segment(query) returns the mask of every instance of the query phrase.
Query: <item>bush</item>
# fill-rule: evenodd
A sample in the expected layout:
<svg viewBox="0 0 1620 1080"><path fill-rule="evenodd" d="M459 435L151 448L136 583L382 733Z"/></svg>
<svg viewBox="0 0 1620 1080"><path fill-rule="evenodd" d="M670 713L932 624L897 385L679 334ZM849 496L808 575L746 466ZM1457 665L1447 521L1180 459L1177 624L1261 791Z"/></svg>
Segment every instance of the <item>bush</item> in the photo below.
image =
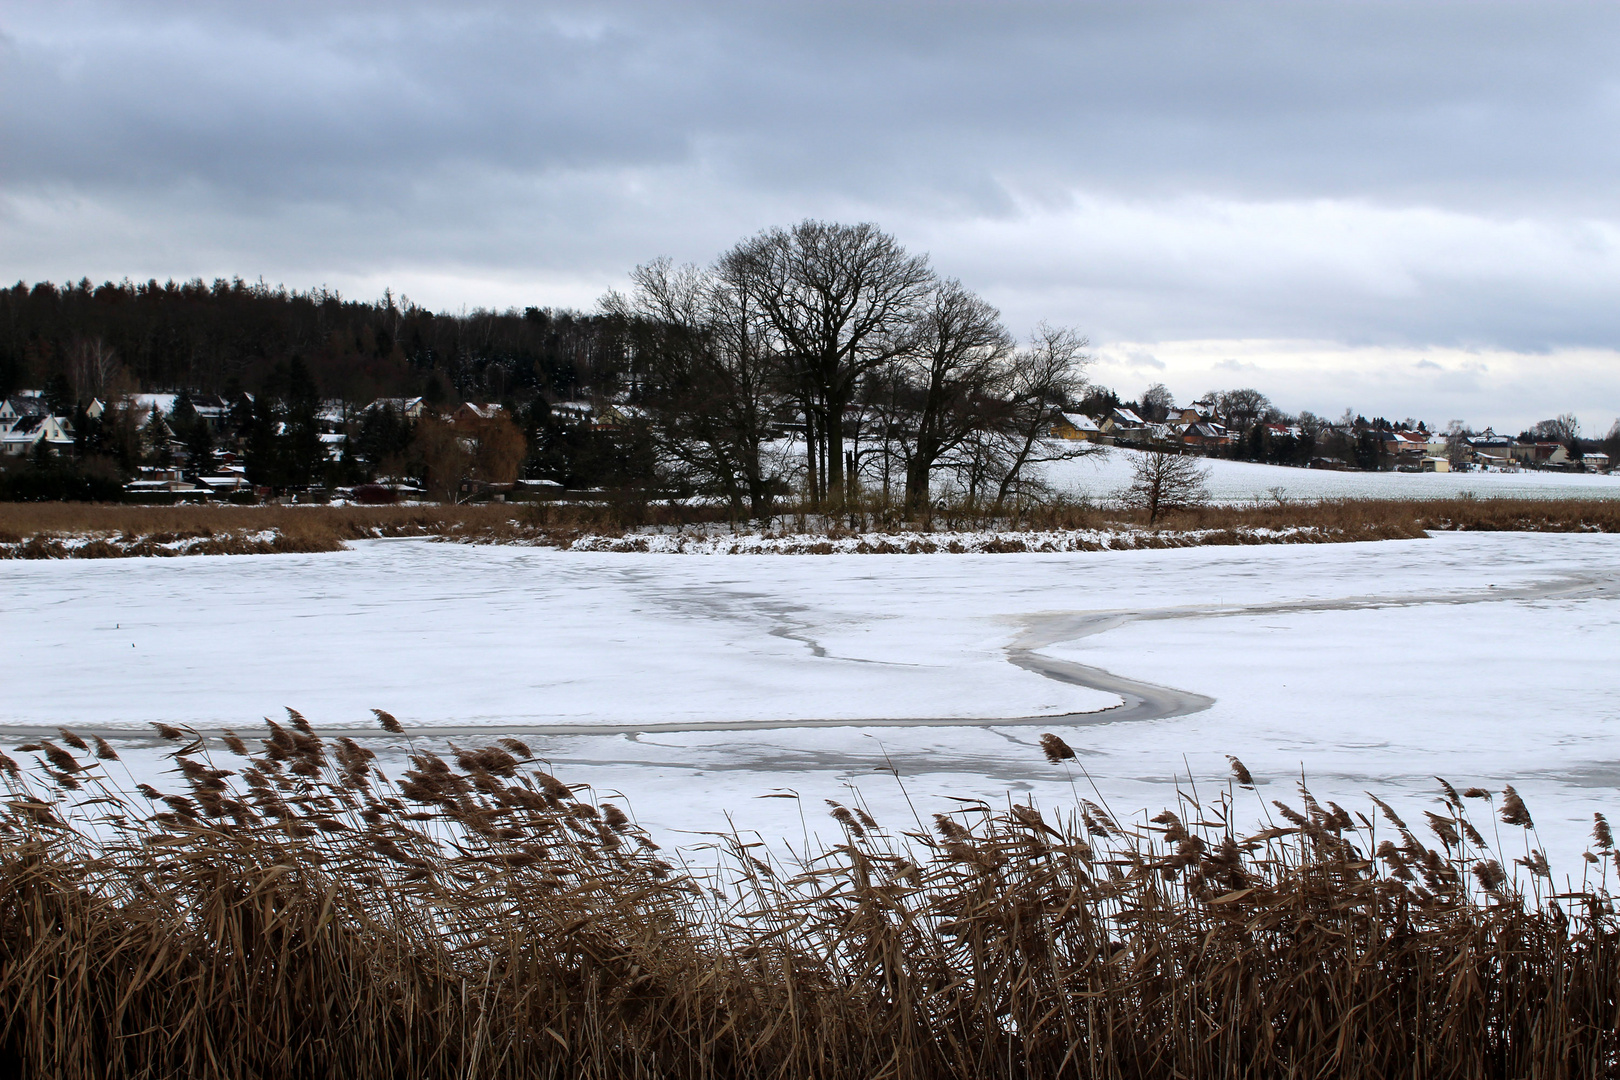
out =
<svg viewBox="0 0 1620 1080"><path fill-rule="evenodd" d="M370 483L357 486L353 489L352 496L353 501L362 505L385 505L397 502L398 496L394 489L381 484Z"/></svg>
<svg viewBox="0 0 1620 1080"><path fill-rule="evenodd" d="M118 501L123 495L122 482L117 478L81 470L68 462L53 462L44 466L25 464L0 472L0 501L33 502L66 501L88 502L95 501Z"/></svg>

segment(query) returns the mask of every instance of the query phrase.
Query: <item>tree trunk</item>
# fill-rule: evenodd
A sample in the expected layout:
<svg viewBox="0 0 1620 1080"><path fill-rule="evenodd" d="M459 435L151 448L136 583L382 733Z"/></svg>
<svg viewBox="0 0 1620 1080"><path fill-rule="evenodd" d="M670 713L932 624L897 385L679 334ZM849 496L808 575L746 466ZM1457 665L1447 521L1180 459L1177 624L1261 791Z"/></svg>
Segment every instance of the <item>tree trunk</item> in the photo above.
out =
<svg viewBox="0 0 1620 1080"><path fill-rule="evenodd" d="M811 502L819 502L818 471L818 452L819 442L814 410L807 401L804 412L805 422L807 477L807 486Z"/></svg>
<svg viewBox="0 0 1620 1080"><path fill-rule="evenodd" d="M907 466L906 475L905 506L912 511L920 510L928 500L931 471L931 463L919 453Z"/></svg>
<svg viewBox="0 0 1620 1080"><path fill-rule="evenodd" d="M826 452L824 475L825 497L830 497L835 491L842 496L845 479L844 465L843 412L842 402L829 400L826 409L828 415L824 418L824 441Z"/></svg>

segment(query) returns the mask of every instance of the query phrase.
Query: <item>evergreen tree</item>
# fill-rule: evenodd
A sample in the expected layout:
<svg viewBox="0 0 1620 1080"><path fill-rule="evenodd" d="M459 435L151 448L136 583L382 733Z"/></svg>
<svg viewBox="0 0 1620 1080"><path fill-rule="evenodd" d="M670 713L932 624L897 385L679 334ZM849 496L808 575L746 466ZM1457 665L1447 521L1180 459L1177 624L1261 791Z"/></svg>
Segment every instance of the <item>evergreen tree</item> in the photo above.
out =
<svg viewBox="0 0 1620 1080"><path fill-rule="evenodd" d="M321 402L318 389L312 375L301 356L295 355L287 367L285 375L284 424L281 449L288 482L294 486L307 486L322 478L327 464L325 448L320 439L319 415Z"/></svg>
<svg viewBox="0 0 1620 1080"><path fill-rule="evenodd" d="M286 486L285 472L282 467L277 431L279 424L270 394L260 393L251 403L251 410L248 418L244 462L247 478L253 484L277 490Z"/></svg>

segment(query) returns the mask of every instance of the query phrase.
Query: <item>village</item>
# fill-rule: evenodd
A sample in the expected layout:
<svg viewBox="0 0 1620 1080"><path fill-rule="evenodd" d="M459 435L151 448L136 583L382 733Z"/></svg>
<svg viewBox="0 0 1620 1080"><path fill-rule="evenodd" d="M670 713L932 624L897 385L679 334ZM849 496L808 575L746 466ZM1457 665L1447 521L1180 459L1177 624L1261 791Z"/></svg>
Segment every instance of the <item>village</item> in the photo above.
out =
<svg viewBox="0 0 1620 1080"><path fill-rule="evenodd" d="M324 501L336 497L374 501L431 498L430 487L454 501L564 495L566 476L529 453L537 436L562 434L608 442L631 439L650 422L648 411L627 401L562 400L527 404L430 401L424 396L380 398L358 405L338 399L321 400L300 417L277 403L266 440L254 432L255 395L243 393L234 401L203 391L137 393L63 409L41 390L21 390L0 401L0 454L35 464L70 463L109 453L109 432L122 431L120 490L123 501ZM1145 403L1119 403L1113 393L1093 390L1084 400L1052 408L1044 433L1051 440L1323 470L1381 472L1518 472L1524 470L1608 474L1613 467L1607 441L1581 439L1568 418L1546 421L1516 435L1470 430L1455 421L1444 431L1413 420L1394 422L1349 414L1336 421L1282 414L1254 390L1207 396L1181 408L1144 394ZM272 478L253 459L301 437L309 445L304 476ZM859 463L872 453L874 420L858 405L846 410L846 434ZM412 452L424 421L450 435L454 461L427 462ZM803 424L784 411L771 432L787 448L803 436ZM485 451L492 441L504 444L496 462Z"/></svg>

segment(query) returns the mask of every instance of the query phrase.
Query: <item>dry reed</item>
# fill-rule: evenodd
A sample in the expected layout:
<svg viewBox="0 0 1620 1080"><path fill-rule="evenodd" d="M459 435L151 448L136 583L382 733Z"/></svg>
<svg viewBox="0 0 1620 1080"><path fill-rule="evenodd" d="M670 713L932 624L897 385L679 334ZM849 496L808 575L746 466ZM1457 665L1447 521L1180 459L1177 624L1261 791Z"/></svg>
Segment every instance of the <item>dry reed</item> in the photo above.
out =
<svg viewBox="0 0 1620 1080"><path fill-rule="evenodd" d="M1616 914L1603 887L1553 891L1546 860L1531 848L1508 871L1484 842L1462 796L1446 785L1426 842L1381 802L1382 824L1300 791L1296 806L1274 803L1281 825L1245 832L1234 786L1131 825L1089 799L1059 820L1028 805L965 804L964 811L893 833L860 808L833 805L842 840L792 866L739 836L724 837L722 867L702 874L671 863L623 811L544 772L518 740L436 754L417 747L398 781L382 776L371 751L351 740L327 741L297 713L269 727L255 750L232 734L225 766L191 732L168 728L176 790L128 789L109 777L121 765L70 734L21 747L31 768L0 756L10 795L0 819L0 1068L37 1076L934 1078L939 1077L1592 1077L1613 1075L1620 1060ZM1601 817L1589 861L1609 867L1613 839ZM1062 768L1068 747L1054 736L1046 752ZM1505 817L1529 819L1515 795Z"/></svg>

